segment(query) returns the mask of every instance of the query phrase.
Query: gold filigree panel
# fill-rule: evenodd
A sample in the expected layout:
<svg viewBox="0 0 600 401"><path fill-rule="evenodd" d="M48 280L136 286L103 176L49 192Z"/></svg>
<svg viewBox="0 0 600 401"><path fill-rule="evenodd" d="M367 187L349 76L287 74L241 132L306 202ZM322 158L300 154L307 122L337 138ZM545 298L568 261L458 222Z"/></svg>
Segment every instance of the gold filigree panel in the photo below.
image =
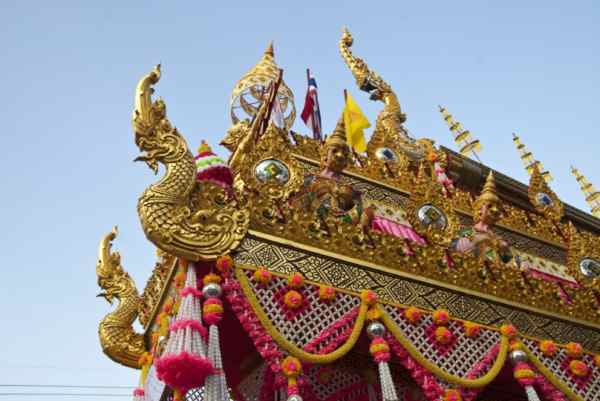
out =
<svg viewBox="0 0 600 401"><path fill-rule="evenodd" d="M175 262L175 257L161 252L161 255L154 268L151 276L147 282L141 298L139 309L139 314L138 318L143 327L148 327L149 323L156 308L157 308L164 290L167 284L167 281Z"/></svg>

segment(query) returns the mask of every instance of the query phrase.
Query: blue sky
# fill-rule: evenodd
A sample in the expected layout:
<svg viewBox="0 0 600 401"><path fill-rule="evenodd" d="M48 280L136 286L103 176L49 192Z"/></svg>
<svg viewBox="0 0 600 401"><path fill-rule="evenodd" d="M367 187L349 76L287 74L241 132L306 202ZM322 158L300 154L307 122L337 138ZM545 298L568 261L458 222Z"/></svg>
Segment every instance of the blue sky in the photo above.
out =
<svg viewBox="0 0 600 401"><path fill-rule="evenodd" d="M304 0L297 2L212 2L172 1L84 2L3 0L0 5L0 71L2 138L3 195L0 199L2 272L1 277L0 385L16 383L133 385L136 374L109 361L100 351L96 325L110 307L96 296L95 262L98 239L116 223L122 232L116 242L125 266L142 288L153 266L154 249L144 238L136 215L136 198L155 178L145 165L132 163L137 154L130 122L134 89L138 79L161 61L164 75L157 91L167 102L170 119L188 139L194 150L202 138L215 146L229 126L228 99L236 80L257 62L270 39L275 42L276 58L301 110L305 89L305 68L310 67L317 78L325 132L332 130L342 107L342 90L347 87L373 123L380 106L357 89L337 50L342 26L348 26L355 37L354 51L393 86L409 119L406 124L415 137L430 137L440 144L454 148L451 136L438 113L437 104L442 104L483 143L482 162L525 183L527 178L510 138L514 131L554 175L553 188L564 201L588 211L568 167L572 162L600 187L598 111L600 107L600 3L592 1L414 2L329 2ZM293 129L307 132L299 119Z"/></svg>

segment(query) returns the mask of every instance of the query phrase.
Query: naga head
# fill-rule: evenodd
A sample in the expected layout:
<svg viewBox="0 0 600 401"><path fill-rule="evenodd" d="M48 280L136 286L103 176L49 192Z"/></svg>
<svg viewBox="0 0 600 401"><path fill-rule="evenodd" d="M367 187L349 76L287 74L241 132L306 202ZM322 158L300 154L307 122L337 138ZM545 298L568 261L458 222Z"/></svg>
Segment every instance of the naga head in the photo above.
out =
<svg viewBox="0 0 600 401"><path fill-rule="evenodd" d="M133 160L138 161L144 161L156 174L158 170L158 163L172 163L178 161L189 151L187 145L181 136L167 119L165 102L160 98L153 102L151 96L155 90L151 87L160 80L160 64L148 74L141 79L136 90L136 102L133 117L133 126L135 134L135 142L142 154Z"/></svg>
<svg viewBox="0 0 600 401"><path fill-rule="evenodd" d="M125 294L130 294L132 290L136 293L135 285L126 271L122 268L120 254L117 252L112 252L112 242L116 237L118 233L116 225L110 233L106 234L100 242L97 266L96 270L98 285L104 291L96 296L104 298L112 305L114 298L120 298Z"/></svg>

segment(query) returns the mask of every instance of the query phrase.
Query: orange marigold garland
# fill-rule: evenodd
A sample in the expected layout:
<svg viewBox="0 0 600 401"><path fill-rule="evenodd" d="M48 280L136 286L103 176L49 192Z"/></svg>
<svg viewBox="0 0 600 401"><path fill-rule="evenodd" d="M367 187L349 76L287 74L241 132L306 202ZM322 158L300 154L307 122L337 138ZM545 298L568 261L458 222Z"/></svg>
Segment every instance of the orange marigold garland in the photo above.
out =
<svg viewBox="0 0 600 401"><path fill-rule="evenodd" d="M297 289L301 288L304 284L304 277L299 273L294 273L289 276L288 281L288 287L292 288L293 289Z"/></svg>
<svg viewBox="0 0 600 401"><path fill-rule="evenodd" d="M580 358L583 354L583 347L578 343L574 342L570 342L564 346L567 354L570 358L576 358L574 359Z"/></svg>
<svg viewBox="0 0 600 401"><path fill-rule="evenodd" d="M435 339L439 344L446 345L451 343L453 339L453 336L451 332L444 326L440 326L435 329L434 334Z"/></svg>
<svg viewBox="0 0 600 401"><path fill-rule="evenodd" d="M284 303L288 308L293 309L297 309L302 306L303 300L303 298L301 294L297 291L293 290L290 290L285 293L284 298Z"/></svg>
<svg viewBox="0 0 600 401"><path fill-rule="evenodd" d="M227 276L228 276L231 270L234 266L234 263L232 258L228 255L224 255L217 258L215 266L217 270L218 271L226 277Z"/></svg>
<svg viewBox="0 0 600 401"><path fill-rule="evenodd" d="M415 324L416 324L421 320L422 316L422 312L418 309L414 307L410 307L404 310L404 316L410 323Z"/></svg>
<svg viewBox="0 0 600 401"><path fill-rule="evenodd" d="M473 338L477 337L480 333L481 329L481 325L471 322L464 322L463 325L464 330L465 334L466 337Z"/></svg>
<svg viewBox="0 0 600 401"><path fill-rule="evenodd" d="M594 358L594 363L598 369L599 367L600 369L600 355L595 355Z"/></svg>
<svg viewBox="0 0 600 401"><path fill-rule="evenodd" d="M367 320L371 321L375 321L379 320L382 316L382 314L380 310L378 308L372 307L367 312L367 317L366 315Z"/></svg>
<svg viewBox="0 0 600 401"><path fill-rule="evenodd" d="M362 290L360 296L362 301L368 305L368 306L372 306L376 303L378 299L377 295L374 291L370 290Z"/></svg>
<svg viewBox="0 0 600 401"><path fill-rule="evenodd" d="M252 276L253 280L258 283L262 285L267 285L272 279L272 273L268 271L265 267L261 267L255 271L254 272Z"/></svg>
<svg viewBox="0 0 600 401"><path fill-rule="evenodd" d="M447 325L450 319L449 311L442 309L433 312L432 317L434 323L439 326L443 326Z"/></svg>
<svg viewBox="0 0 600 401"><path fill-rule="evenodd" d="M319 299L324 302L329 302L334 300L337 294L334 288L330 286L320 286L319 289Z"/></svg>
<svg viewBox="0 0 600 401"><path fill-rule="evenodd" d="M589 373L589 369L587 365L582 361L577 359L575 359L569 362L569 369L572 374L578 377L582 378L587 377Z"/></svg>
<svg viewBox="0 0 600 401"><path fill-rule="evenodd" d="M446 389L443 396L443 401L462 401L462 397L460 391L455 389Z"/></svg>
<svg viewBox="0 0 600 401"><path fill-rule="evenodd" d="M513 339L517 337L518 333L516 327L511 324L505 324L500 327L500 330L501 334L502 334L510 339Z"/></svg>
<svg viewBox="0 0 600 401"><path fill-rule="evenodd" d="M557 347L553 340L543 340L539 342L539 347L544 356L549 357L550 357L554 356L557 351Z"/></svg>
<svg viewBox="0 0 600 401"><path fill-rule="evenodd" d="M281 362L281 370L283 374L288 380L288 390L287 388L288 397L299 394L299 391L297 381L298 377L302 374L302 366L300 361L296 358L292 356L288 356Z"/></svg>

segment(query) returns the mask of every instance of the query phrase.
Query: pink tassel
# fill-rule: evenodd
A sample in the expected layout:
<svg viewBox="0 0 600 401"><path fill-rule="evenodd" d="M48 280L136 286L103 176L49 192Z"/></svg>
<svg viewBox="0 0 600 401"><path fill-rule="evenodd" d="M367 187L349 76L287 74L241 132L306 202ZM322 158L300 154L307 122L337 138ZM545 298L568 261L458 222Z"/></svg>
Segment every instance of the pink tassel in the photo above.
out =
<svg viewBox="0 0 600 401"><path fill-rule="evenodd" d="M158 378L174 389L176 393L184 396L186 392L193 388L203 387L206 377L214 372L213 365L206 355L206 347L202 334L202 321L200 300L198 296L196 273L194 266L190 265L187 272L185 287L182 291L181 304L176 319L171 325L170 335L164 353L155 363Z"/></svg>

